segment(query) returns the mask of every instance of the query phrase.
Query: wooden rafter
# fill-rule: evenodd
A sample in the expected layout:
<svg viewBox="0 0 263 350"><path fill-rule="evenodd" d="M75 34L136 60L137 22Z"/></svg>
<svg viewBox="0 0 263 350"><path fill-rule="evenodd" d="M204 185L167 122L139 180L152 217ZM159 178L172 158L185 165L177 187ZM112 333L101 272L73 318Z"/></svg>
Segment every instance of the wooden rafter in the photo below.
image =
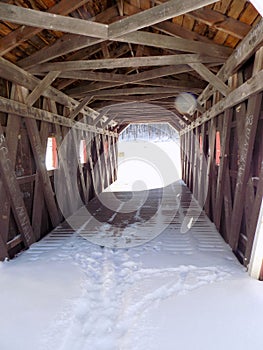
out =
<svg viewBox="0 0 263 350"><path fill-rule="evenodd" d="M162 4L131 16L109 25L109 38L117 37L128 33L133 32L139 29L147 27L160 22L164 21L173 17L181 15L199 8L213 3L218 1L216 0L197 0L194 2L191 0L186 0L182 2L181 0L171 0Z"/></svg>
<svg viewBox="0 0 263 350"><path fill-rule="evenodd" d="M155 94L159 95L166 94L177 94L178 92L187 91L194 91L192 92L200 91L200 87L189 87L185 86L181 87L179 86L177 87L175 82L174 87L159 87L161 86L155 87L143 87L129 88L109 89L105 89L97 91L92 91L89 96L93 96L95 99L99 96L105 96L109 97L118 96L123 96L128 95L126 96L135 95L142 95ZM86 94L87 94L86 90L84 93L83 93L79 95Z"/></svg>
<svg viewBox="0 0 263 350"><path fill-rule="evenodd" d="M81 35L98 38L107 39L108 35L108 26L100 23L87 21L69 17L28 9L18 6L11 5L3 3L0 3L0 19L6 21L23 25L39 28L54 30Z"/></svg>
<svg viewBox="0 0 263 350"><path fill-rule="evenodd" d="M171 18L213 3L219 0L196 0L194 4L193 4L192 0L185 0L183 3L179 0L170 0L170 1L150 9L141 13L136 14L127 18L111 24L109 26L99 23L86 21L74 18L71 18L50 13L37 11L3 3L0 3L0 19L14 23L25 25L38 28L49 29L103 39L109 39L129 33Z"/></svg>
<svg viewBox="0 0 263 350"><path fill-rule="evenodd" d="M193 81L186 80L182 80L155 78L157 79L152 79L140 81L136 81L132 83L136 85L149 86L155 87L160 86L160 93L162 93L162 87L168 88L169 86L171 90L182 91L192 91L196 93L200 93L206 84L196 79L191 80ZM90 94L95 91L105 91L105 95L109 88L116 87L120 87L129 84L125 79L125 75L123 81L123 82L102 83L86 84L79 85L78 87L67 90L67 94L73 97L77 97L82 96L86 94ZM95 92L94 96L98 95Z"/></svg>
<svg viewBox="0 0 263 350"><path fill-rule="evenodd" d="M227 16L217 11L207 8L202 8L191 12L187 15L199 21L228 34L238 38L242 39L248 34L251 29L251 26L247 24L233 18Z"/></svg>
<svg viewBox="0 0 263 350"><path fill-rule="evenodd" d="M18 65L23 68L27 68L32 66L36 64L42 63L63 55L80 50L71 56L71 60L79 59L94 54L101 49L100 44L104 39L92 38L71 34L65 34L63 37L58 39L53 45L44 47L33 54L19 61ZM117 14L116 5L107 9L99 14L90 20L104 23L111 21ZM85 49L84 52L79 52L81 49Z"/></svg>
<svg viewBox="0 0 263 350"><path fill-rule="evenodd" d="M31 91L35 89L37 85L42 81L40 80L29 73L20 68L4 59L0 56L0 76L8 80L25 87ZM65 106L69 107L71 109L76 107L79 103L79 102L71 98L65 94L50 86L42 92L43 96L50 98L50 99L60 103ZM95 119L98 113L89 107L84 107L82 113Z"/></svg>
<svg viewBox="0 0 263 350"><path fill-rule="evenodd" d="M238 68L243 63L253 54L258 46L262 43L263 39L263 19L261 19L259 23L250 31L230 57L229 57L224 65L220 70L217 75L224 83L227 80L229 76L233 74ZM213 87L210 83L199 97L198 101L202 104L212 95L214 91Z"/></svg>
<svg viewBox="0 0 263 350"><path fill-rule="evenodd" d="M41 109L35 108L36 107L31 107L25 104L21 103L2 97L0 97L0 107L1 111L8 113L18 114L23 117L37 120L41 120L70 128L76 128L82 130L91 131L95 133L100 133L111 134L115 136L115 134L93 126L85 123L80 122L76 122L73 120L63 116ZM96 114L98 117L98 112Z"/></svg>
<svg viewBox="0 0 263 350"><path fill-rule="evenodd" d="M152 66L179 65L191 63L216 63L220 64L224 62L223 58L211 57L206 55L188 54L183 55L169 55L161 56L139 57L108 59L93 60L81 61L59 62L55 63L48 63L35 66L29 70L34 74L36 73L45 72L53 70L66 71L79 70L102 69L109 69L125 67Z"/></svg>
<svg viewBox="0 0 263 350"><path fill-rule="evenodd" d="M24 26L18 28L4 37L0 39L0 56L4 55L8 52L16 47L24 41L29 39L40 32L43 29ZM77 0L73 2L66 0L61 0L60 2L47 10L48 13L60 14L61 15L66 15L87 3L90 0Z"/></svg>
<svg viewBox="0 0 263 350"><path fill-rule="evenodd" d="M74 110L72 110L72 111L69 115L69 119L74 119L81 111L87 104L91 101L92 97L88 96L84 98Z"/></svg>
<svg viewBox="0 0 263 350"><path fill-rule="evenodd" d="M4 134L3 128L0 123L0 169L1 177L5 185L6 190L10 199L11 204L13 213L18 227L23 239L25 246L28 247L35 242L35 238L30 221L18 183L16 177L15 173L10 161L9 156L8 148Z"/></svg>
<svg viewBox="0 0 263 350"><path fill-rule="evenodd" d="M61 73L58 71L52 71L48 73L43 79L35 88L27 97L26 99L26 103L29 105L33 105L43 93L52 83L59 75Z"/></svg>
<svg viewBox="0 0 263 350"><path fill-rule="evenodd" d="M209 70L206 66L201 63L189 63L190 67L194 69L198 74L206 80L212 85L225 96L230 92L230 88L221 80Z"/></svg>
<svg viewBox="0 0 263 350"><path fill-rule="evenodd" d="M263 87L263 69L256 75L251 78L239 87L232 91L222 100L214 105L200 117L199 117L181 132L184 133L189 131L193 129L223 112L228 108L235 106L249 98L249 97L262 91Z"/></svg>
<svg viewBox="0 0 263 350"><path fill-rule="evenodd" d="M75 78L77 80L87 80L99 82L108 82L112 83L114 82L121 83L125 82L131 84L138 82L146 81L151 79L163 77L170 75L174 75L191 71L192 69L187 65L181 65L179 66L166 66L158 68L151 69L144 72L139 73L130 75L123 74L109 73L93 71L69 71L61 72L60 75L61 78L66 78L71 79ZM44 73L40 73L40 75L44 75Z"/></svg>
<svg viewBox="0 0 263 350"><path fill-rule="evenodd" d="M195 41L176 37L172 37L168 35L157 34L148 32L140 31L134 32L117 37L116 41L117 40L121 42L127 42L141 45L145 45L155 47L166 49L174 50L178 51L189 52L207 55L208 51L210 56L214 56L219 58L227 58L231 54L233 50L231 48L225 47L215 44Z"/></svg>

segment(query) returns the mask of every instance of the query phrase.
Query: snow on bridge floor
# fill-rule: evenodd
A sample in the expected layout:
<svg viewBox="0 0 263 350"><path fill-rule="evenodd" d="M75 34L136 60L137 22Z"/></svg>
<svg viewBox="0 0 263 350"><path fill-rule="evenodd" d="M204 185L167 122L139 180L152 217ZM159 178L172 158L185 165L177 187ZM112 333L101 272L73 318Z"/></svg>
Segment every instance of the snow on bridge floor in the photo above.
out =
<svg viewBox="0 0 263 350"><path fill-rule="evenodd" d="M188 208L190 195L182 184L186 200L181 202L181 210L160 235L150 241L136 247L120 249L102 248L98 245L92 243L65 226L58 227L49 235L13 260L0 264L0 350L100 350L172 350L176 349L193 350L233 350L262 349L263 283L250 278L204 213L199 213L197 220L189 230L181 230L182 219L181 215ZM197 209L196 204L191 203L193 209Z"/></svg>

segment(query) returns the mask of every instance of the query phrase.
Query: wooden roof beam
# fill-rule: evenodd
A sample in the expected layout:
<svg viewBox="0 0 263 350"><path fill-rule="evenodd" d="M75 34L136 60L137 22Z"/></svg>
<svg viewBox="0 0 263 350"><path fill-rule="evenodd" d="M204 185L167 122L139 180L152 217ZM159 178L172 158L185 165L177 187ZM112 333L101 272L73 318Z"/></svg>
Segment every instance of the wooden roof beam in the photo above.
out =
<svg viewBox="0 0 263 350"><path fill-rule="evenodd" d="M217 29L235 37L239 39L243 39L248 33L252 27L249 25L233 18L227 16L221 13L208 8L201 8L191 12L187 14L189 16L209 26L211 26Z"/></svg>
<svg viewBox="0 0 263 350"><path fill-rule="evenodd" d="M165 49L187 52L202 54L207 54L209 51L209 55L218 57L227 58L233 51L233 49L215 44L208 43L174 37L168 35L158 34L147 32L141 31L137 31L132 33L126 34L118 37L117 40L122 42L126 42L154 47Z"/></svg>
<svg viewBox="0 0 263 350"><path fill-rule="evenodd" d="M18 114L23 117L38 120L60 125L64 126L68 128L76 128L80 130L89 131L96 133L105 134L113 136L116 136L116 134L91 125L85 124L87 123L77 122L67 117L62 116L45 110L29 106L23 103L12 100L2 97L0 97L0 107L1 111L8 113ZM100 113L96 112L96 116Z"/></svg>
<svg viewBox="0 0 263 350"><path fill-rule="evenodd" d="M94 102L95 100L110 101L131 102L143 102L160 100L169 98L170 97L175 97L175 93L174 92L171 92L167 93L163 93L148 95L144 95L140 96L136 95L123 95L103 96L94 96Z"/></svg>
<svg viewBox="0 0 263 350"><path fill-rule="evenodd" d="M33 105L43 93L52 83L59 75L61 73L58 71L52 71L48 73L42 80L34 89L26 98L26 103L29 105Z"/></svg>
<svg viewBox="0 0 263 350"><path fill-rule="evenodd" d="M155 86L165 87L176 88L180 90L195 89L195 92L201 92L206 85L202 82L195 80L190 80L192 81L186 80L182 81L182 80L155 78L157 79L152 79L140 81L136 81L131 84L147 86L152 86L157 87ZM80 97L93 92L94 91L107 91L106 89L117 87L130 84L128 81L125 81L125 74L122 83L114 83L116 82L108 83L97 83L86 85L88 84L83 84L75 88L70 89L65 92L70 96Z"/></svg>
<svg viewBox="0 0 263 350"><path fill-rule="evenodd" d="M99 39L86 37L77 35L67 34L62 37L58 39L53 45L45 47L37 51L33 54L19 61L17 65L25 69L29 68L38 64L43 63L69 53L73 51L82 49L83 48L87 48L94 45L101 43L104 39Z"/></svg>
<svg viewBox="0 0 263 350"><path fill-rule="evenodd" d="M23 86L32 91L34 90L37 85L42 81L35 77L34 76L1 57L0 58L0 77L17 84ZM70 108L71 109L79 105L79 101L77 101L51 86L50 85L47 89L42 92L43 96L44 96L61 104ZM89 116L94 119L99 113L89 107L85 107L82 111L83 114Z"/></svg>
<svg viewBox="0 0 263 350"><path fill-rule="evenodd" d="M184 3L180 0L171 0L165 3L118 21L109 25L105 25L97 22L88 21L35 10L25 8L4 3L0 3L0 19L2 20L33 27L51 30L57 30L63 32L75 34L104 39L111 39L137 30L158 23L176 16L181 15L207 5L217 2L219 0L196 0L193 4L192 0L184 0Z"/></svg>
<svg viewBox="0 0 263 350"><path fill-rule="evenodd" d="M9 34L0 39L0 56L4 55L16 47L23 42L29 39L42 31L42 28L38 28L28 27L22 26L9 33ZM87 3L90 0L76 0L74 1L62 0L47 10L47 13L51 13L55 14L66 15Z"/></svg>
<svg viewBox="0 0 263 350"><path fill-rule="evenodd" d="M44 48L36 52L30 56L19 61L18 65L23 68L27 68L50 60L73 51L83 49L95 44L101 43L104 39L98 39L85 37L72 34L68 34L57 40L53 45ZM169 34L174 35L181 36L186 39L190 39L188 44L188 48L190 47L194 40L205 42L210 44L213 52L221 51L220 55L228 56L231 53L232 49L217 45L211 40L201 36L199 36L195 33L189 31L189 33L181 33L183 29L180 25L176 31L175 24L167 21L155 25L157 29ZM101 16L105 17L105 21L109 19L108 16L112 16L116 15L114 7L106 10L94 18L95 22L101 20ZM134 34L133 36L127 35L125 40L125 36L116 38L115 41L128 41L137 37L138 41L138 35ZM187 42L183 45L179 45L178 47L184 49ZM204 50L206 47L201 45L200 50ZM168 49L171 42L171 39L168 44ZM154 45L154 40L152 40L152 45ZM197 46L196 42L192 45ZM135 8L139 11L142 9ZM158 48L158 44L156 44Z"/></svg>
<svg viewBox="0 0 263 350"><path fill-rule="evenodd" d="M91 100L92 100L93 96L86 96L79 104L74 110L72 110L68 117L68 118L73 119L77 116L86 105L88 105Z"/></svg>
<svg viewBox="0 0 263 350"><path fill-rule="evenodd" d="M201 89L198 87L177 87L175 86L174 88L170 87L161 87L157 86L159 87L144 87L128 88L112 89L108 89L96 91L91 92L95 99L98 96L105 96L128 95L138 95L153 94L172 93L176 94L176 93L184 91L195 91L195 88L199 90Z"/></svg>
<svg viewBox="0 0 263 350"><path fill-rule="evenodd" d="M42 63L63 55L82 49L85 49L89 52L85 53L81 52L81 56L89 56L97 52L97 48L95 45L97 44L100 50L99 43L103 42L103 39L98 39L81 36L73 34L66 34L61 38L57 39L55 43L51 46L45 47L37 51L31 55L19 61L18 65L23 68L27 68L36 64ZM119 14L117 12L116 6L112 6L91 19L91 21L106 23ZM72 55L72 60L80 58L78 56L79 52L77 52ZM90 46L94 46L94 48L87 50Z"/></svg>
<svg viewBox="0 0 263 350"><path fill-rule="evenodd" d="M166 66L159 68L151 69L144 72L139 73L130 75L119 74L113 73L109 73L93 71L69 71L61 72L59 76L61 78L80 80L84 80L100 82L119 83L123 83L123 82L131 84L152 79L166 76L179 74L191 71L193 69L187 65L182 65L178 66ZM45 75L45 73L39 73L39 75Z"/></svg>
<svg viewBox="0 0 263 350"><path fill-rule="evenodd" d="M218 72L217 77L224 82L254 53L258 46L262 43L263 39L263 19L261 19L259 23L254 27L251 30L234 51L233 53L227 60L223 66ZM213 94L215 90L213 85L209 84L204 90L202 94L199 96L198 101L201 104L205 103L206 100Z"/></svg>
<svg viewBox="0 0 263 350"><path fill-rule="evenodd" d="M248 80L243 84L234 90L229 93L226 97L214 105L200 117L195 120L190 126L183 130L183 134L193 129L207 121L222 113L227 109L235 106L246 100L251 96L256 94L263 90L263 70L260 70L258 73Z"/></svg>
<svg viewBox="0 0 263 350"><path fill-rule="evenodd" d="M110 59L88 60L73 61L63 62L47 63L39 65L32 67L29 71L35 74L42 72L48 72L52 70L66 71L79 70L108 69L129 67L149 66L181 65L191 63L217 63L219 64L224 63L224 59L220 58L203 55L191 54L171 55L157 56L141 57L119 58Z"/></svg>
<svg viewBox="0 0 263 350"><path fill-rule="evenodd" d="M19 185L17 180L16 175L11 162L9 158L9 152L3 129L0 122L0 168L1 178L3 182L9 197L14 217L19 230L23 238L23 241L26 247L28 247L35 242L35 238L28 214Z"/></svg>
<svg viewBox="0 0 263 350"><path fill-rule="evenodd" d="M159 5L151 8L142 12L133 15L118 21L109 25L108 34L109 38L115 38L124 34L130 33L138 30L166 20L186 13L207 5L212 4L219 0L195 0L194 2L191 0L171 0Z"/></svg>
<svg viewBox="0 0 263 350"><path fill-rule="evenodd" d="M189 66L195 70L200 76L211 84L220 92L225 96L230 92L230 88L219 78L210 71L206 66L201 63L190 63Z"/></svg>
<svg viewBox="0 0 263 350"><path fill-rule="evenodd" d="M102 124L102 128L105 129L110 123L112 121L116 118L116 115L114 114L110 116L109 116L107 120Z"/></svg>
<svg viewBox="0 0 263 350"><path fill-rule="evenodd" d="M55 30L63 32L87 36L90 37L101 38L106 40L108 37L108 26L100 23L78 19L49 13L25 8L18 6L0 3L0 18L1 20L33 27L51 30Z"/></svg>

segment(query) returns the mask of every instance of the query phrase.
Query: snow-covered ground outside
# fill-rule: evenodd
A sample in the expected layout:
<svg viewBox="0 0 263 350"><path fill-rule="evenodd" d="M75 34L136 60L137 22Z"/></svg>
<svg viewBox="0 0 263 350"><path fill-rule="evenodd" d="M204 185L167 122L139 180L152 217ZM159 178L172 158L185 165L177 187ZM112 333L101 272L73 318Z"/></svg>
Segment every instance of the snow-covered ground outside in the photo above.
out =
<svg viewBox="0 0 263 350"><path fill-rule="evenodd" d="M55 231L13 260L0 263L0 350L155 350L159 349L168 350L180 349L189 350L233 350L262 349L263 283L250 278L245 270L238 262L229 247L217 233L213 224L202 214L199 221L188 232L182 233L176 223L170 224L163 233L146 244L128 249L117 249L103 248L88 241L78 234L61 229L58 235ZM127 190L127 183L120 179ZM119 182L116 187L122 188Z"/></svg>

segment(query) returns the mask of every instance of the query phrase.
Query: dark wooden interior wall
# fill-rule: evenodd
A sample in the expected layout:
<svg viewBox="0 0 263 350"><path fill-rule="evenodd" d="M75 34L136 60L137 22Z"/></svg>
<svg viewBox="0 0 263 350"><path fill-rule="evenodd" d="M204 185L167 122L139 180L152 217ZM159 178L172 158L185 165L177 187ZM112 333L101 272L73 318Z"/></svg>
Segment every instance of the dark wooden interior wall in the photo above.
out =
<svg viewBox="0 0 263 350"><path fill-rule="evenodd" d="M100 135L89 131L77 130L69 136L69 128L55 124L21 117L22 116L0 112L0 199L0 259L10 258L23 249L44 236L66 218L65 212L69 216L80 206L86 203L116 180L117 158L117 138L106 134ZM45 160L47 141L49 136L55 136L58 152L58 169L46 171ZM1 96L9 97L22 102L27 91L19 86L12 85L4 80L0 80ZM46 98L40 98L34 106L54 112L61 111L66 108ZM63 217L57 199L57 195L54 183L56 172L60 171L64 169L60 179L64 179L60 195L65 198L63 206ZM80 140L86 140L87 161L83 164L79 163L79 148ZM73 191L76 186L82 201L76 202L72 201L75 195ZM60 147L66 139L67 147L60 153ZM77 184L71 182L75 177ZM68 166L73 163L75 167ZM21 208L25 208L23 214ZM3 172L6 167L7 173ZM9 187L10 183L14 187Z"/></svg>
<svg viewBox="0 0 263 350"><path fill-rule="evenodd" d="M261 203L263 191L263 106L261 92L248 98L232 108L227 108L224 112L181 136L182 154L182 165L183 179L207 214L215 224L225 240L231 246L241 263L247 266L249 262ZM257 74L257 70L262 64L262 48L258 55L254 56L229 79L229 87L236 88L248 80L253 74ZM219 94L215 94L207 103L207 108L220 100ZM220 134L220 143L221 149L219 163L217 163L217 145L216 138Z"/></svg>

